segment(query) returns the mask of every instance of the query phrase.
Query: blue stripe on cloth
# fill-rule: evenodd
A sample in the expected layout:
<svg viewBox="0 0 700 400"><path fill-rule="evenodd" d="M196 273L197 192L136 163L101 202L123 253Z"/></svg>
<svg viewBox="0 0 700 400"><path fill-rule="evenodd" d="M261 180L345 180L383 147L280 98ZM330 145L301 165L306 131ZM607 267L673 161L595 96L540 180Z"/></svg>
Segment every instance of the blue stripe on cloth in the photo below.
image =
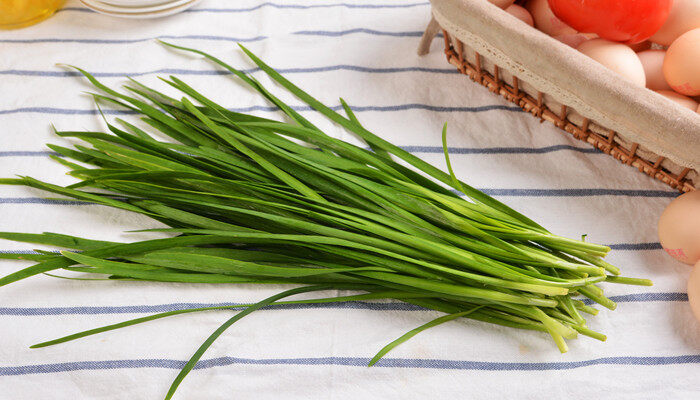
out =
<svg viewBox="0 0 700 400"><path fill-rule="evenodd" d="M664 198L674 198L681 194L675 191L657 190L618 189L591 188L571 189L497 189L482 188L481 191L491 196L508 197L582 197L605 196L620 196L641 197Z"/></svg>
<svg viewBox="0 0 700 400"><path fill-rule="evenodd" d="M665 356L627 356L605 357L586 360L559 362L500 362L457 360L401 358L382 358L374 367L396 368L495 371L537 371L568 370L599 365L622 365L655 366L687 364L700 364L700 353L689 355ZM8 367L0 367L0 376L9 376L56 373L62 372L146 368L182 369L187 361L168 359L126 359L124 360L85 361L45 364L38 364ZM227 357L199 360L194 369L207 369L217 367L235 365L253 365L342 366L366 368L371 359L360 357L316 357L294 358L266 358L262 359Z"/></svg>
<svg viewBox="0 0 700 400"><path fill-rule="evenodd" d="M127 314L150 313L157 313L196 308L232 306L238 308L243 308L245 303L235 302L225 302L223 303L177 303L153 305L113 306L86 306L64 307L0 307L0 315L25 316L79 315ZM299 309L351 309L381 311L426 311L427 309L403 302L382 303L362 302L349 302L306 304L276 305L265 307L266 310Z"/></svg>
<svg viewBox="0 0 700 400"><path fill-rule="evenodd" d="M480 148L448 147L448 151L450 155L457 154L542 154L565 150L573 151L588 154L605 154L600 151L591 147L580 147L568 145L552 145L554 146L540 147L500 147ZM444 149L440 146L400 146L403 150L414 153L442 154Z"/></svg>
<svg viewBox="0 0 700 400"><path fill-rule="evenodd" d="M496 110L523 112L521 108L516 106L496 105L492 105L469 107L436 106L424 104L411 103L409 104L405 104L386 106L351 106L352 110L357 112L370 111L399 111L416 109L439 112L482 112ZM342 106L330 107L336 110L342 109Z"/></svg>
<svg viewBox="0 0 700 400"><path fill-rule="evenodd" d="M128 39L92 39L70 38L45 38L23 39L0 39L0 43L20 43L24 44L43 43L71 43L94 44L126 44L153 41L160 39L174 39L219 41L236 42L255 42L264 40L269 38L266 36L260 36L245 38L232 37L228 36L204 35L163 35L155 37ZM337 37L359 33L377 36L408 37L420 37L424 33L421 31L405 31L401 32L379 31L371 29L361 28L357 28L341 31L300 31L292 33L298 35L330 37ZM439 33L436 37L442 37Z"/></svg>
<svg viewBox="0 0 700 400"><path fill-rule="evenodd" d="M251 7L239 8L193 8L185 10L186 13L242 13L254 11L266 7L281 9L299 9L303 10L321 8L334 8L339 7L351 9L386 9L409 8L429 5L429 2L423 2L399 4L360 4L338 3L316 4L305 5L301 4L281 4L266 2ZM66 7L58 11L61 12L69 11L82 12L93 12L92 10L82 7Z"/></svg>
<svg viewBox="0 0 700 400"><path fill-rule="evenodd" d="M657 242L649 242L647 243L629 243L611 244L607 246L613 250L662 250L663 248L661 244Z"/></svg>
<svg viewBox="0 0 700 400"><path fill-rule="evenodd" d="M96 109L92 110L70 109L47 107L23 107L19 108L6 110L0 110L0 115L11 114L33 113L67 115L98 115L101 113ZM135 114L136 112L129 110L117 110L103 109L102 112L106 115L116 115Z"/></svg>
<svg viewBox="0 0 700 400"><path fill-rule="evenodd" d="M325 72L343 70L367 73L379 73L383 74L411 72L421 72L443 74L459 74L459 71L453 68L400 67L391 67L383 68L341 64L328 66L297 68L275 68L278 72L290 74L297 73L308 73ZM172 69L168 68L141 72L90 72L94 77L111 77L140 76L156 74L202 75L206 76L213 75L233 75L229 71L207 70ZM17 70L13 69L0 71L0 75L30 76L51 77L78 77L83 75L73 71L50 71L28 70ZM260 68L251 68L240 71L247 73L259 72Z"/></svg>
<svg viewBox="0 0 700 400"><path fill-rule="evenodd" d="M461 107L439 106L424 104L411 103L409 104L404 104L384 106L351 106L352 110L356 112L374 111L383 112L391 112L417 109L436 112L483 112L495 110L501 110L517 112L522 112L522 109L516 106L497 105L493 105L470 107ZM7 114L30 113L53 114L71 115L80 114L87 114L98 115L100 111L89 109L68 109L48 107L24 107L20 108L7 110L0 110L0 115ZM240 112L263 111L278 111L278 107L268 106L252 106L241 108L229 108L230 111ZM116 110L102 109L103 114L115 115L136 114L136 111L126 110ZM310 106L291 106L291 108L297 111L314 111ZM329 107L336 110L341 110L342 106L338 106Z"/></svg>
<svg viewBox="0 0 700 400"><path fill-rule="evenodd" d="M607 244L606 246L610 247L613 250L623 251L627 250L634 251L657 250L664 250L661 244L657 242L647 242L645 243L629 243ZM0 254L4 253L21 254L38 254L32 250L4 250L0 249Z"/></svg>
<svg viewBox="0 0 700 400"><path fill-rule="evenodd" d="M686 293L674 292L662 293L664 292L650 292L648 293L642 293L625 295L611 296L608 298L611 300L618 303L633 302L688 302L688 297ZM587 299L581 299L585 304L590 305L596 304L593 300Z"/></svg>
<svg viewBox="0 0 700 400"><path fill-rule="evenodd" d="M600 189L596 188L586 189L495 189L481 188L480 191L491 196L502 197L587 197L610 196L620 196L654 198L674 198L681 194L674 191L623 189ZM31 204L35 203L42 204L71 205L83 205L96 204L89 202L79 202L64 200L47 199L34 197L14 198L0 198L0 204ZM454 189L453 192L460 193Z"/></svg>
<svg viewBox="0 0 700 400"><path fill-rule="evenodd" d="M46 38L24 39L0 39L0 43L22 43L26 44L37 43L73 43L96 44L124 44L150 41L154 41L158 39L181 39L204 40L220 41L241 42L253 42L267 39L267 36L261 36L246 38L241 38L224 36L204 35L163 35L155 37L131 39L90 39L68 38Z"/></svg>
<svg viewBox="0 0 700 400"><path fill-rule="evenodd" d="M60 205L96 205L96 203L82 201L70 200L48 199L44 198L32 197L12 197L8 198L0 198L0 204L37 204Z"/></svg>
<svg viewBox="0 0 700 400"><path fill-rule="evenodd" d="M423 31L400 31L396 32L388 31L381 31L364 28L355 28L341 31L327 31L323 30L309 31L301 31L293 32L293 34L298 35L316 36L335 37L343 36L357 33L361 33L376 36L410 37L420 37L423 35Z"/></svg>
<svg viewBox="0 0 700 400"><path fill-rule="evenodd" d="M38 156L45 157L53 155L57 156L60 154L50 151L0 151L0 157L34 157Z"/></svg>
<svg viewBox="0 0 700 400"><path fill-rule="evenodd" d="M573 151L588 154L605 154L594 148L586 148L568 145L555 145L544 147L503 147L481 148L455 147L447 147L450 155L469 154L543 154L559 151ZM0 151L0 157L25 157L54 155L58 156L58 153L47 151ZM399 146L404 150L413 153L436 154L443 154L443 149L439 146Z"/></svg>
<svg viewBox="0 0 700 400"><path fill-rule="evenodd" d="M619 243L617 244L607 244L606 246L610 247L613 250L627 250L634 251L657 250L661 250L663 249L660 243ZM0 249L0 254L39 254L33 250L6 250Z"/></svg>
<svg viewBox="0 0 700 400"><path fill-rule="evenodd" d="M409 8L421 6L426 6L430 4L429 2L425 2L398 4L357 4L341 3L319 4L304 5L298 4L281 4L271 3L263 3L256 6L245 8L194 8L184 11L187 12L208 12L219 13L223 12L228 13L236 13L253 11L263 7L267 7L283 9L305 9L341 7L351 9L386 9Z"/></svg>
<svg viewBox="0 0 700 400"><path fill-rule="evenodd" d="M196 308L233 306L243 308L244 303L236 302L227 302L223 303L176 303L152 305L104 306L45 307L0 307L0 315L23 316L83 315L124 314L157 313ZM351 309L381 311L428 311L425 308L402 302L391 302L383 303L354 301L350 302L280 305L269 306L264 308L268 310L311 309ZM614 301L620 303L661 302L686 302L688 298L686 293L674 292L651 292L613 296L608 297ZM582 299L586 304L594 304L588 299Z"/></svg>
<svg viewBox="0 0 700 400"><path fill-rule="evenodd" d="M664 250L660 243L620 243L618 244L608 244L607 246L613 250L622 251L643 251L660 250ZM31 250L4 250L0 249L0 254L39 254L35 251Z"/></svg>

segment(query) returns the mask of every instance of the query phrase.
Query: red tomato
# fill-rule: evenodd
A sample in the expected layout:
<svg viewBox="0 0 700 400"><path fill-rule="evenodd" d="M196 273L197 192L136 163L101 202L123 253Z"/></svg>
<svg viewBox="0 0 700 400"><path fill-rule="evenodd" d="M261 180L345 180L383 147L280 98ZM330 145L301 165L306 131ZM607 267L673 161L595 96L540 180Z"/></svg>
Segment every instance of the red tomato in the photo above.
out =
<svg viewBox="0 0 700 400"><path fill-rule="evenodd" d="M673 0L548 0L551 9L557 17L567 24L580 32L597 34L604 39L632 44L646 40L660 29L668 16Z"/></svg>

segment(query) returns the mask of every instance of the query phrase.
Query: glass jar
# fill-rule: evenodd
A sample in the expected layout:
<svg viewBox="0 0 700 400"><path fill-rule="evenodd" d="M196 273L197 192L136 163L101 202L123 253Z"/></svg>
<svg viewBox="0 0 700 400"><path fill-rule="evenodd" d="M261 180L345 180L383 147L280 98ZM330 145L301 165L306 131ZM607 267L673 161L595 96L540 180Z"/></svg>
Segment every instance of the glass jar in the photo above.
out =
<svg viewBox="0 0 700 400"><path fill-rule="evenodd" d="M17 29L37 23L53 15L63 4L65 0L0 0L0 29Z"/></svg>

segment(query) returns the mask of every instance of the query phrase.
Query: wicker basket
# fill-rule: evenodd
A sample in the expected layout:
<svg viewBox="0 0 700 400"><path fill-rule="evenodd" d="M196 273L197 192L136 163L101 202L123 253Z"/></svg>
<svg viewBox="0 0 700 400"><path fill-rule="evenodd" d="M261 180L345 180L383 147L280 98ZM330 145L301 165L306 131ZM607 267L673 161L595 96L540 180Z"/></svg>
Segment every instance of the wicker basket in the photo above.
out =
<svg viewBox="0 0 700 400"><path fill-rule="evenodd" d="M690 191L700 187L700 115L683 108L655 93L627 82L594 61L539 31L526 25L485 0L431 0L432 19L421 42L418 54L426 54L434 36L443 32L447 61L462 73L536 117L551 122L564 131L627 164L681 191Z"/></svg>

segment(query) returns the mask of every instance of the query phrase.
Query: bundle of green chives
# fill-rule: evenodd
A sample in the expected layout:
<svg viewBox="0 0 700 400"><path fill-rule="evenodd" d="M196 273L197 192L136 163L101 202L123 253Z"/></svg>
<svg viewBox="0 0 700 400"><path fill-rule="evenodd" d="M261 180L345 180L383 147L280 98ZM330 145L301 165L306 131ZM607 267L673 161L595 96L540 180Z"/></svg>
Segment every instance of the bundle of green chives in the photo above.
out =
<svg viewBox="0 0 700 400"><path fill-rule="evenodd" d="M615 305L596 284L603 282L650 285L649 280L620 277L618 269L603 260L609 247L556 236L511 208L458 180L452 170L442 129L448 174L367 131L341 98L346 116L339 114L295 86L242 46L243 51L273 80L326 117L363 139L369 145L367 149L330 137L266 89L258 80L199 50L165 44L177 49L200 54L231 72L281 110L288 118L288 123L230 111L217 104L174 76L162 80L185 95L180 101L132 80L126 95L106 87L86 72L78 69L103 94L93 94L98 101L114 103L140 114L151 133L119 118L120 127L107 123L110 132L57 131L58 136L78 138L91 146L76 145L74 149L48 145L63 157L53 157L81 181L65 188L27 177L0 180L1 184L30 186L76 199L141 213L165 224L171 228L149 230L171 232L173 237L129 243L99 241L52 233L36 234L0 233L0 238L68 248L59 255L41 251L34 255L1 255L6 258L32 259L39 263L1 278L0 286L56 269L108 275L112 279L197 283L227 283L292 284L296 287L244 308L213 333L191 358L171 386L168 399L212 342L235 321L256 310L272 304L336 302L376 299L394 299L446 313L388 344L370 361L371 366L394 347L425 329L462 317L515 328L547 332L562 352L568 351L565 340L580 334L604 341L605 336L588 328L582 313L595 314L599 311L573 296L581 296L612 310ZM210 307L167 312L86 331L32 346L43 347L172 315L234 307ZM290 295L330 289L353 290L362 294L311 300L281 301ZM397 157L412 167L396 162ZM464 193L469 201L454 193Z"/></svg>

